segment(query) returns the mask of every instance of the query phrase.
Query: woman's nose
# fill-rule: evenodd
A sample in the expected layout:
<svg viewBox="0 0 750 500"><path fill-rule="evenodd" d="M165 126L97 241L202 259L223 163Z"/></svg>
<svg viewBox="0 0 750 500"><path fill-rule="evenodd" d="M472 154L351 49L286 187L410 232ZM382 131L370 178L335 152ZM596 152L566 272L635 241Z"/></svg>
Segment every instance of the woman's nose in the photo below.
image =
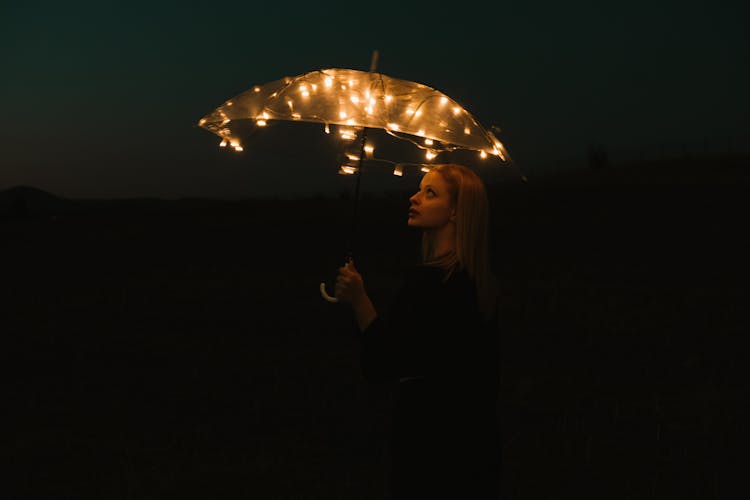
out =
<svg viewBox="0 0 750 500"><path fill-rule="evenodd" d="M415 204L417 204L418 198L417 194L415 194L409 198L410 203Z"/></svg>

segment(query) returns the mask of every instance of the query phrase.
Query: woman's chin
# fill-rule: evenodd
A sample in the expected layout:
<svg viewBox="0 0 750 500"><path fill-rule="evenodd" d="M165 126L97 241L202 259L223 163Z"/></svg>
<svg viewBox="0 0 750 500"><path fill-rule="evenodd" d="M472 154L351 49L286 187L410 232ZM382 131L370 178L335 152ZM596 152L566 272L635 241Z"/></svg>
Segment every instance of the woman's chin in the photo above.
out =
<svg viewBox="0 0 750 500"><path fill-rule="evenodd" d="M407 226L412 227L418 229L425 229L425 226L414 218L410 217L407 222Z"/></svg>

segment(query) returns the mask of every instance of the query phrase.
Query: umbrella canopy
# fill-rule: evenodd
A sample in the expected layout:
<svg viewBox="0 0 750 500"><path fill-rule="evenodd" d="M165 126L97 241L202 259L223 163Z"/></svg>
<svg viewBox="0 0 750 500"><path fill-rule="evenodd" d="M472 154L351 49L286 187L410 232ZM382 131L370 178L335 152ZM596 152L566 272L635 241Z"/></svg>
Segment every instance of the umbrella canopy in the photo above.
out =
<svg viewBox="0 0 750 500"><path fill-rule="evenodd" d="M489 131L484 129L461 105L441 92L425 85L380 74L349 69L324 69L310 72L293 77L287 77L254 87L230 99L200 120L198 125L222 138L222 145L229 144L238 150L242 151L241 138L249 120L259 127L265 126L269 120L287 120L323 123L328 133L330 125L338 125L341 136L351 139L356 138L357 129L366 128L382 129L395 136L408 139L407 135L419 137L427 141L417 146L435 152L465 149L478 151L483 158L493 154L503 162L510 162L508 154L501 142Z"/></svg>

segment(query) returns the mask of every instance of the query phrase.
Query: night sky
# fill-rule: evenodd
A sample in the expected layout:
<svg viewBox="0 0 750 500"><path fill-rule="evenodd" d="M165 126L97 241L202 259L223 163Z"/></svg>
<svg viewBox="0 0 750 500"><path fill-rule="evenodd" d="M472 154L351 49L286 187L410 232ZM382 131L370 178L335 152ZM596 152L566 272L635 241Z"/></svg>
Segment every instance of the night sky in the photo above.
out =
<svg viewBox="0 0 750 500"><path fill-rule="evenodd" d="M378 69L389 76L420 82L440 90L464 105L484 126L497 125L503 131L498 135L518 164L532 173L543 172L561 158L584 158L589 144L604 144L613 151L665 143L750 136L748 36L739 1L705 1L541 2L461 2L448 9L417 2L205 2L189 7L179 2L4 2L0 10L1 91L3 124L0 139L0 189L21 185L34 186L64 197L83 198L154 196L170 198L190 196L235 197L322 192L341 183L325 150L303 145L313 134L301 130L299 143L292 132L248 148L242 155L219 149L217 137L195 126L198 119L226 100L256 84L317 69L339 67L367 70L373 49L381 51Z"/></svg>

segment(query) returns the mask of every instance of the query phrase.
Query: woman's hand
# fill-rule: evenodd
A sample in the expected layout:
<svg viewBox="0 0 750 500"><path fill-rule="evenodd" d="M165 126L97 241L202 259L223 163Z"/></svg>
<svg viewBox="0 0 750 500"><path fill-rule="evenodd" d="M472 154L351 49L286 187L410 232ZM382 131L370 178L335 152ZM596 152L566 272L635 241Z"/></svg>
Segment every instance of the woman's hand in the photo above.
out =
<svg viewBox="0 0 750 500"><path fill-rule="evenodd" d="M336 280L335 289L335 296L340 302L344 302L352 304L356 304L361 303L366 296L362 276L357 272L352 259L343 267L339 268L339 274Z"/></svg>

